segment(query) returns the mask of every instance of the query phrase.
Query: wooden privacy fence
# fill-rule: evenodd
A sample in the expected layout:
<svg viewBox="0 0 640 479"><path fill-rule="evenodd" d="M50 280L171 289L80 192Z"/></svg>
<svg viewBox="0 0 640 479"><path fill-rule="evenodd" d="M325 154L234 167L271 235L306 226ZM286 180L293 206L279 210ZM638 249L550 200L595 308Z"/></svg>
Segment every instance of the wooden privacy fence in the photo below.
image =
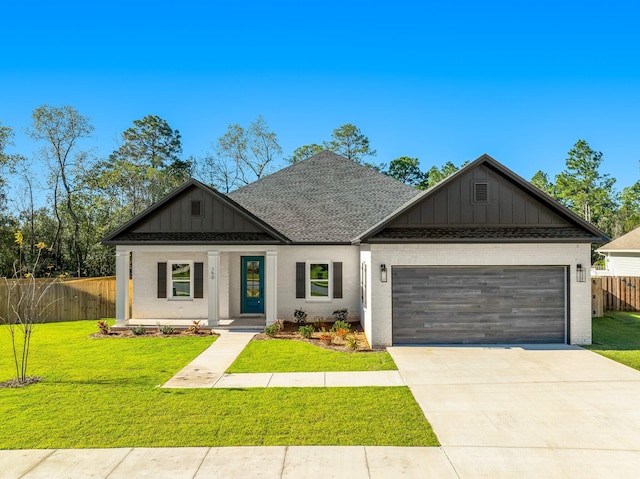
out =
<svg viewBox="0 0 640 479"><path fill-rule="evenodd" d="M640 277L602 276L592 278L592 315L595 317L602 317L605 311L640 311Z"/></svg>
<svg viewBox="0 0 640 479"><path fill-rule="evenodd" d="M101 278L84 278L55 280L50 286L45 282L37 281L41 289L47 289L40 303L44 309L43 315L38 321L43 322L73 321L87 319L97 319L109 317L115 317L115 277L103 277ZM5 318L9 317L7 298L8 294L7 283L0 281L0 317ZM26 280L17 280L17 285L11 294L13 303L18 300L21 290L26 291L32 281ZM39 293L35 293L38 298Z"/></svg>

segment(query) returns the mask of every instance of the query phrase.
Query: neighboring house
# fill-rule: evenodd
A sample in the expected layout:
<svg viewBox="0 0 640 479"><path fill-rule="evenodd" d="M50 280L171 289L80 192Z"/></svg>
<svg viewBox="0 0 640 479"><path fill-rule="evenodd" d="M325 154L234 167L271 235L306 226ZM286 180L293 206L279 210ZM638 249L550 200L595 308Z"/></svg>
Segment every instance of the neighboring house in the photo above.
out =
<svg viewBox="0 0 640 479"><path fill-rule="evenodd" d="M309 318L330 316L335 309L348 308L351 320L360 320L372 347L406 343L493 343L566 342L582 344L591 342L590 285L585 274L590 262L590 243L607 241L606 235L485 154L424 193L326 150L225 196L193 179L105 238L103 243L116 245L117 324L140 320L205 320L214 327L222 319L259 315L269 325L277 319L291 320L296 308L305 309ZM133 278L132 308L129 312L129 270Z"/></svg>
<svg viewBox="0 0 640 479"><path fill-rule="evenodd" d="M640 227L639 227L601 247L595 251L605 256L605 270L606 274L614 276L640 276Z"/></svg>

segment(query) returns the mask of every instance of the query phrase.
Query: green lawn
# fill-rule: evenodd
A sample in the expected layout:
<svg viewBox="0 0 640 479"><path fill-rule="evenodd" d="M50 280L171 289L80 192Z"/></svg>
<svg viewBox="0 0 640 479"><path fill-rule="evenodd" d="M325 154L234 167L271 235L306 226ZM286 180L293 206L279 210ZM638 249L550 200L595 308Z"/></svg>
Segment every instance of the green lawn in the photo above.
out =
<svg viewBox="0 0 640 479"><path fill-rule="evenodd" d="M95 321L38 325L33 340L30 374L44 377L43 382L25 388L0 390L0 448L63 448L266 445L375 445L426 446L439 445L436 438L409 390L405 387L347 388L199 389L168 390L157 388L214 341L212 337L132 338L93 339L88 336L96 330ZM13 373L6 327L0 326L0 381L10 379Z"/></svg>
<svg viewBox="0 0 640 479"><path fill-rule="evenodd" d="M604 318L593 318L593 332L592 345L587 347L595 352L636 369L640 371L640 313L612 312L607 312Z"/></svg>
<svg viewBox="0 0 640 479"><path fill-rule="evenodd" d="M292 340L262 340L264 341L251 341L226 372L235 373L260 372L311 372L334 371L364 371L393 370L398 369L388 352L380 352L352 353L327 350L309 343Z"/></svg>

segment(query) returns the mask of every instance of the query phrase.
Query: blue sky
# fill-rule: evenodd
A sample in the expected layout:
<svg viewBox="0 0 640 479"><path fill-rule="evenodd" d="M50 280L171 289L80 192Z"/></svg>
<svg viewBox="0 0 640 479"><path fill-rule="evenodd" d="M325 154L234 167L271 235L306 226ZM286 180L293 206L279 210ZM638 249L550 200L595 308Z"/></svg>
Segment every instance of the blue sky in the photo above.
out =
<svg viewBox="0 0 640 479"><path fill-rule="evenodd" d="M230 123L247 124L261 114L276 133L287 157L298 146L328 139L333 129L348 122L360 127L378 153L374 161L387 163L400 155L418 157L424 169L452 160L456 165L486 152L528 180L540 168L553 176L562 170L568 151L578 139L585 139L591 147L604 153L603 171L615 177L619 189L640 179L638 136L640 129L640 8L633 1L505 2L347 2L188 2L13 2L3 5L0 32L0 122L17 130L15 152L30 154L38 147L24 136L32 109L45 103L57 106L71 104L91 119L96 131L86 144L98 156L108 156L122 131L147 114L159 115L182 133L184 156L205 154Z"/></svg>

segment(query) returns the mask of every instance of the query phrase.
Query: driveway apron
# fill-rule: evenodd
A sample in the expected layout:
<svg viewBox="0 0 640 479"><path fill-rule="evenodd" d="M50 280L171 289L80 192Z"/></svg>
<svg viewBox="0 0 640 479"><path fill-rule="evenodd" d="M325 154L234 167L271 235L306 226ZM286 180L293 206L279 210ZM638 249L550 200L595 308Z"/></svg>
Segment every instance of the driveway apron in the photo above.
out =
<svg viewBox="0 0 640 479"><path fill-rule="evenodd" d="M555 345L438 347L434 346L396 347L388 348L405 382L410 388L459 474L464 477L483 477L483 466L488 477L509 464L512 473L520 468L539 475L545 469L533 469L533 465L553 468L548 473L570 477L581 474L585 477L596 477L603 472L608 477L635 477L640 466L640 372L579 347Z"/></svg>

